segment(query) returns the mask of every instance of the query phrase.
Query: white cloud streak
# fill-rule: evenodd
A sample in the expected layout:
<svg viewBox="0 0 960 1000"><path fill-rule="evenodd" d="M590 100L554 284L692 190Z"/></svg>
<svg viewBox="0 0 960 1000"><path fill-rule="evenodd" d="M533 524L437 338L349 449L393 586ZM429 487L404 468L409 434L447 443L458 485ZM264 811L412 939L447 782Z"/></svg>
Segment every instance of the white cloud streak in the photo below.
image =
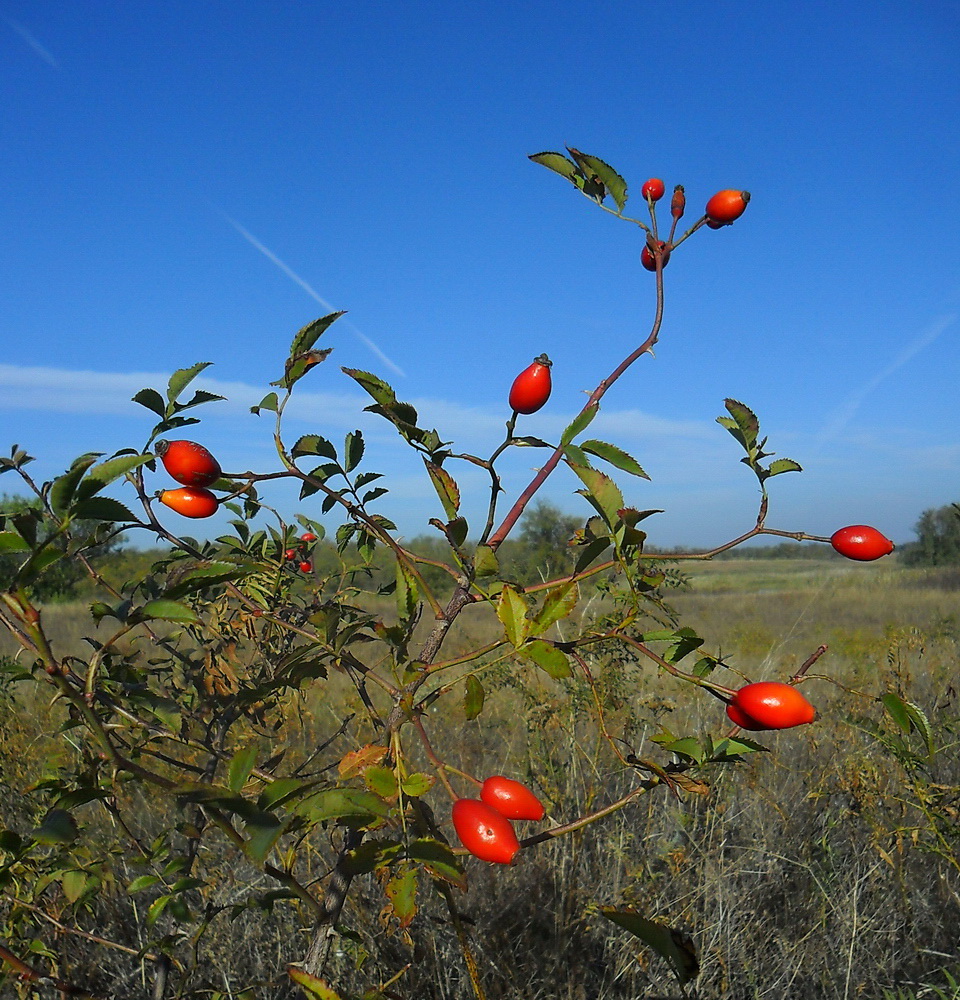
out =
<svg viewBox="0 0 960 1000"><path fill-rule="evenodd" d="M847 400L829 419L818 436L818 444L823 445L839 437L852 420L867 396L898 371L906 365L917 355L936 341L957 319L956 313L938 318L914 340L885 368L876 374L859 389L850 396Z"/></svg>
<svg viewBox="0 0 960 1000"><path fill-rule="evenodd" d="M26 44L46 63L54 69L59 69L59 65L57 61L50 51L44 46L39 41L25 26L14 20L3 15L3 20L7 23L12 30L17 33Z"/></svg>
<svg viewBox="0 0 960 1000"><path fill-rule="evenodd" d="M318 303L329 312L336 311L334 306L317 293L310 285L241 224L221 210L221 215L240 235ZM373 341L350 322L345 320L340 321L385 364L398 375L405 378L405 372L390 359Z"/></svg>

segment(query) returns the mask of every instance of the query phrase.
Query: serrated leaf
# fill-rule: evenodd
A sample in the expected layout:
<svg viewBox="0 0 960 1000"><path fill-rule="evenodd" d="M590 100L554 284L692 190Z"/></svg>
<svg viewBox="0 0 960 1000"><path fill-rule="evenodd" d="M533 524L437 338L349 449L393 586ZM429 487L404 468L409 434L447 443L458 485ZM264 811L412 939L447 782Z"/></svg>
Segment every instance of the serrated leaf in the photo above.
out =
<svg viewBox="0 0 960 1000"><path fill-rule="evenodd" d="M406 854L409 859L420 864L433 875L463 890L467 889L467 881L457 857L448 845L430 838L421 838L408 843Z"/></svg>
<svg viewBox="0 0 960 1000"><path fill-rule="evenodd" d="M699 741L694 737L685 737L667 744L662 745L664 750L697 762L702 762L704 755L703 749Z"/></svg>
<svg viewBox="0 0 960 1000"><path fill-rule="evenodd" d="M345 310L340 310L326 315L315 320L301 328L293 339L289 353L290 357L295 357L310 350L314 345L319 337L338 319L345 314Z"/></svg>
<svg viewBox="0 0 960 1000"><path fill-rule="evenodd" d="M176 408L178 412L186 409L195 407L208 402L225 400L223 396L209 392L205 390L197 389L194 393L193 397L186 403L179 403L175 404Z"/></svg>
<svg viewBox="0 0 960 1000"><path fill-rule="evenodd" d="M669 962L680 984L684 985L696 977L699 971L699 962L695 948L688 936L664 924L647 919L632 908L601 907L600 912L608 919L641 940Z"/></svg>
<svg viewBox="0 0 960 1000"><path fill-rule="evenodd" d="M603 518L608 527L615 528L619 521L619 512L625 505L622 493L617 485L605 474L595 469L569 465L588 489L576 491L585 497Z"/></svg>
<svg viewBox="0 0 960 1000"><path fill-rule="evenodd" d="M133 612L129 618L141 621L158 619L168 621L189 624L199 624L200 620L194 610L188 606L177 601L162 599L158 599L149 602Z"/></svg>
<svg viewBox="0 0 960 1000"><path fill-rule="evenodd" d="M137 392L131 400L150 410L162 418L165 416L166 408L163 398L155 389L149 388L144 388Z"/></svg>
<svg viewBox="0 0 960 1000"><path fill-rule="evenodd" d="M572 675L567 655L555 646L539 639L535 639L523 645L518 652L532 661L554 679L563 679Z"/></svg>
<svg viewBox="0 0 960 1000"><path fill-rule="evenodd" d="M333 819L338 819L350 825L359 826L368 825L377 819L387 816L389 809L386 803L379 797L370 792L353 789L328 789L313 795L297 804L295 811L314 822Z"/></svg>
<svg viewBox="0 0 960 1000"><path fill-rule="evenodd" d="M399 788L396 774L392 768L376 765L367 768L363 773L364 782L370 790L382 799L392 799L398 795Z"/></svg>
<svg viewBox="0 0 960 1000"><path fill-rule="evenodd" d="M131 895L158 884L161 880L159 877L153 875L146 875L136 878L127 888L127 892Z"/></svg>
<svg viewBox="0 0 960 1000"><path fill-rule="evenodd" d="M167 399L171 403L178 399L183 390L193 381L200 372L211 366L212 362L201 362L189 367L175 371L169 380L167 391Z"/></svg>
<svg viewBox="0 0 960 1000"><path fill-rule="evenodd" d="M359 465L364 453L365 447L361 430L346 434L344 450L344 470L349 473Z"/></svg>
<svg viewBox="0 0 960 1000"><path fill-rule="evenodd" d="M280 778L269 783L260 794L257 801L258 808L267 811L275 809L306 793L316 785L315 781L293 778Z"/></svg>
<svg viewBox="0 0 960 1000"><path fill-rule="evenodd" d="M77 501L71 508L72 515L77 518L113 522L132 522L137 520L136 516L122 503L111 498L94 496L89 499Z"/></svg>
<svg viewBox="0 0 960 1000"><path fill-rule="evenodd" d="M650 480L649 476L634 458L617 446L597 440L592 439L582 443L580 447L584 451L594 455L608 462L618 468L633 475Z"/></svg>
<svg viewBox="0 0 960 1000"><path fill-rule="evenodd" d="M256 762L258 751L255 746L247 746L236 752L231 760L228 771L228 787L235 792L241 792Z"/></svg>
<svg viewBox="0 0 960 1000"><path fill-rule="evenodd" d="M583 176L576 164L561 153L546 151L527 156L530 160L544 166L566 178L577 187L582 187ZM579 178L580 184L576 183Z"/></svg>
<svg viewBox="0 0 960 1000"><path fill-rule="evenodd" d="M725 402L725 406L731 417L718 417L716 421L726 428L741 444L749 454L755 450L759 431L759 423L758 419L751 409L744 404L736 400L728 398Z"/></svg>
<svg viewBox="0 0 960 1000"><path fill-rule="evenodd" d="M74 461L67 472L52 483L49 496L51 507L56 514L62 514L66 512L75 494L78 485L85 473L95 462L99 455L91 453L83 456Z"/></svg>
<svg viewBox="0 0 960 1000"><path fill-rule="evenodd" d="M535 436L525 435L527 436L517 436L511 439L511 444L516 446L527 447L531 447L548 448L552 447L550 444Z"/></svg>
<svg viewBox="0 0 960 1000"><path fill-rule="evenodd" d="M144 455L124 455L110 459L92 468L77 488L77 498L86 499L98 493L104 488L134 469L139 467L155 459L151 453Z"/></svg>
<svg viewBox="0 0 960 1000"><path fill-rule="evenodd" d="M611 543L609 538L597 538L583 547L578 557L575 569L575 573L580 573L590 566L595 560L609 548Z"/></svg>
<svg viewBox="0 0 960 1000"><path fill-rule="evenodd" d="M417 911L416 899L417 883L417 873L415 868L409 868L408 870L390 880L386 885L384 890L393 907L394 912L398 919L401 928L407 927L412 921Z"/></svg>
<svg viewBox="0 0 960 1000"><path fill-rule="evenodd" d="M168 599L177 599L191 593L214 587L227 582L240 579L257 571L258 567L253 564L212 563L207 565L194 567L184 575L178 578L176 584L167 590L164 596Z"/></svg>
<svg viewBox="0 0 960 1000"><path fill-rule="evenodd" d="M500 593L497 605L497 616L504 627L507 639L514 647L519 647L527 638L532 622L526 617L529 609L526 602L516 589L510 586L505 586Z"/></svg>
<svg viewBox="0 0 960 1000"><path fill-rule="evenodd" d="M599 410L598 404L592 404L579 413L563 432L561 439L561 444L566 445L570 444L576 436L586 429L596 416Z"/></svg>
<svg viewBox="0 0 960 1000"><path fill-rule="evenodd" d="M412 798L418 798L424 795L432 788L436 781L433 776L422 773L414 773L403 779L400 784L400 789L405 796Z"/></svg>
<svg viewBox="0 0 960 1000"><path fill-rule="evenodd" d="M368 744L355 751L351 751L343 757L338 766L338 772L341 779L347 779L362 773L366 768L379 763L383 760L387 753L386 747L373 744Z"/></svg>
<svg viewBox="0 0 960 1000"><path fill-rule="evenodd" d="M481 682L471 673L466 677L463 704L465 715L468 721L475 719L482 713L485 697L485 692Z"/></svg>
<svg viewBox="0 0 960 1000"><path fill-rule="evenodd" d="M541 607L534 617L531 634L540 635L557 622L570 615L576 606L579 599L579 589L576 583L572 581L560 585L549 590Z"/></svg>
<svg viewBox="0 0 960 1000"><path fill-rule="evenodd" d="M320 435L308 434L300 437L291 450L292 457L296 458L305 455L314 455L330 459L335 462L339 459L335 446L328 440Z"/></svg>
<svg viewBox="0 0 960 1000"><path fill-rule="evenodd" d="M436 492L441 501L448 520L456 518L458 514L460 503L460 490L452 476L442 467L424 459L424 463Z"/></svg>
<svg viewBox="0 0 960 1000"><path fill-rule="evenodd" d="M416 612L419 600L419 592L416 578L404 561L397 559L396 564L396 584L395 595L399 619L406 621L410 619Z"/></svg>
<svg viewBox="0 0 960 1000"><path fill-rule="evenodd" d="M618 210L622 212L627 200L627 184L621 175L604 161L594 156L577 151L576 160L585 173L590 172L598 177L618 206Z"/></svg>
<svg viewBox="0 0 960 1000"><path fill-rule="evenodd" d="M773 476L792 471L801 472L803 471L799 463L787 458L781 458L770 463L768 470L768 475Z"/></svg>

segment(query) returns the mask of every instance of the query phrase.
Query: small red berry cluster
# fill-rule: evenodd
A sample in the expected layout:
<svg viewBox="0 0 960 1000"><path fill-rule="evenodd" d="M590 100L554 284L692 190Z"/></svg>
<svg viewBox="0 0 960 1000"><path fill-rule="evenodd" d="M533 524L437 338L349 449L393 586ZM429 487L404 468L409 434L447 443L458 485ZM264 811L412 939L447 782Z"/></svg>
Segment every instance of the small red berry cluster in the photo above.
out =
<svg viewBox="0 0 960 1000"><path fill-rule="evenodd" d="M301 535L295 548L289 548L284 551L284 558L290 562L297 561L299 570L304 573L311 573L313 569L313 563L310 557L312 546L317 540L317 536L312 532L307 531Z"/></svg>

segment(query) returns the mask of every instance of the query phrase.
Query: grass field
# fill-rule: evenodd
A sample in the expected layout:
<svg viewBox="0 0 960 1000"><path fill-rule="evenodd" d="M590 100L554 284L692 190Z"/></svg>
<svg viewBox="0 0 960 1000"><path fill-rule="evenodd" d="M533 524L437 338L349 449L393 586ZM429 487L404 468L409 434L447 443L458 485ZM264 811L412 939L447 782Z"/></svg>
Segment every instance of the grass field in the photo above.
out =
<svg viewBox="0 0 960 1000"><path fill-rule="evenodd" d="M689 585L667 596L683 622L699 630L708 652L721 652L730 668L719 679L736 687L740 677L786 679L820 643L829 647L803 688L822 714L816 725L764 738L773 752L712 773L710 794L675 797L659 789L593 827L524 853L522 863L504 872L470 862L471 891L458 900L489 997L531 1000L605 1000L681 996L664 962L600 916L600 905L632 906L691 935L703 968L690 996L705 1000L877 1000L956 996L947 984L960 966L960 860L957 668L960 663L960 573L830 561L730 559L681 565ZM622 794L637 777L616 761L591 720L588 692L535 675L526 681L505 665L485 674L489 704L480 718L469 723L456 711L431 719L434 744L474 774L506 772L528 780L547 803L550 818L561 823ZM438 903L426 903L406 938L384 936L376 917L384 898L374 882L358 882L343 917L371 956L357 973L358 944L346 944L336 962L338 982L369 983L419 957L399 986L401 997L447 1000L471 997L455 938ZM636 751L660 724L680 733L719 732L725 720L719 703L643 666L598 677L608 708L608 730ZM231 983L241 983L255 955L272 954L301 931L290 908L215 928L204 941L207 961ZM890 689L915 702L931 719L937 752L914 764L906 763L877 698ZM84 627L82 603L47 607L44 618L60 653L80 651ZM23 717L4 743L8 754L43 741ZM462 618L475 640L490 626L483 612ZM340 711L328 702L312 705L320 730ZM256 993L257 997L287 996L281 990ZM13 651L3 636L0 652Z"/></svg>

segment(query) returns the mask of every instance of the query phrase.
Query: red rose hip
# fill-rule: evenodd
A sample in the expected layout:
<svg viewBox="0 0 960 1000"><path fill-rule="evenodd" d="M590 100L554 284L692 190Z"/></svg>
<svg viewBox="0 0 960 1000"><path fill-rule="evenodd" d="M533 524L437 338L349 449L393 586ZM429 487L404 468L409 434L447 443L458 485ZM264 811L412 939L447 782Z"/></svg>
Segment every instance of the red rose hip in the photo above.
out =
<svg viewBox="0 0 960 1000"><path fill-rule="evenodd" d="M480 795L482 801L510 820L532 820L537 821L543 818L545 810L543 805L533 793L521 783L503 776L498 775L487 778L482 787Z"/></svg>
<svg viewBox="0 0 960 1000"><path fill-rule="evenodd" d="M852 525L837 530L831 537L831 544L836 551L847 558L859 561L873 561L891 553L894 549L894 544L875 528L865 525Z"/></svg>
<svg viewBox="0 0 960 1000"><path fill-rule="evenodd" d="M518 852L520 846L510 821L504 816L483 802L475 799L464 798L456 801L453 806L452 815L453 823L461 843L472 854L482 860L500 864L509 864Z"/></svg>

